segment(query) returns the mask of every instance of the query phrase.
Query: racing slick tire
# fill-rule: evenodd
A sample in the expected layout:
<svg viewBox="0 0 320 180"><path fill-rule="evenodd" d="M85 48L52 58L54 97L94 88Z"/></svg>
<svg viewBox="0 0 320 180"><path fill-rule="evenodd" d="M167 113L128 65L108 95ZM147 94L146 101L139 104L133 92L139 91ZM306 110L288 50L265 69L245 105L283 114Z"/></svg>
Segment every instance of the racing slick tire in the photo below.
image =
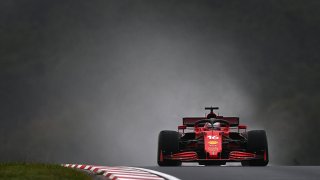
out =
<svg viewBox="0 0 320 180"><path fill-rule="evenodd" d="M179 151L179 142L180 136L178 132L174 131L165 130L160 132L158 140L158 148L157 161L159 166L179 166L183 163L181 161L169 160L163 158L163 156L172 154L180 152Z"/></svg>
<svg viewBox="0 0 320 180"><path fill-rule="evenodd" d="M247 141L248 139L247 146L247 151L251 153L254 153L261 156L263 158L259 159L243 161L241 162L242 166L265 166L267 165L269 161L268 152L268 146L266 132L263 130L253 130L247 132Z"/></svg>

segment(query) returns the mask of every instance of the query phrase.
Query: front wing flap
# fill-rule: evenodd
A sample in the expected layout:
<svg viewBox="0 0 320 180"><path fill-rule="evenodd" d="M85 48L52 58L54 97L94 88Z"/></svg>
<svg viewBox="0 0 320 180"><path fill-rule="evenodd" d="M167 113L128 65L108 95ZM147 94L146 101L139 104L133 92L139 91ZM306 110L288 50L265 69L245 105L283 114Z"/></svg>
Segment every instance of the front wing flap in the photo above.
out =
<svg viewBox="0 0 320 180"><path fill-rule="evenodd" d="M229 162L236 161L251 160L255 159L259 159L263 158L263 156L254 154L255 153L251 153L239 151L231 151L229 154L229 158L227 159L213 158L203 159L199 159L197 153L193 151L190 151L186 152L182 152L164 156L163 158L169 160L176 160L184 162L188 162L207 161L231 161Z"/></svg>

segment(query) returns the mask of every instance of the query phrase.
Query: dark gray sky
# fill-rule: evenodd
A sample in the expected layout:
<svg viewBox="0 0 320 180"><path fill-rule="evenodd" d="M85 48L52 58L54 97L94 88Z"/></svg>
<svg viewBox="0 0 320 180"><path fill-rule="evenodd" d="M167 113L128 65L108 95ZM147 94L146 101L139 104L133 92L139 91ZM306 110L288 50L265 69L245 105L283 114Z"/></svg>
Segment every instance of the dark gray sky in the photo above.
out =
<svg viewBox="0 0 320 180"><path fill-rule="evenodd" d="M242 122L249 125L250 129L266 129L269 139L271 164L320 164L319 144L320 70L319 56L320 40L320 3L316 1L271 0L261 2L253 1L107 1L21 1L7 0L0 3L0 144L0 161L34 161L64 163L83 163L113 165L155 165L156 159L157 135L161 129L175 129L182 117L204 115L204 106L213 105L220 106L219 114L240 116Z"/></svg>

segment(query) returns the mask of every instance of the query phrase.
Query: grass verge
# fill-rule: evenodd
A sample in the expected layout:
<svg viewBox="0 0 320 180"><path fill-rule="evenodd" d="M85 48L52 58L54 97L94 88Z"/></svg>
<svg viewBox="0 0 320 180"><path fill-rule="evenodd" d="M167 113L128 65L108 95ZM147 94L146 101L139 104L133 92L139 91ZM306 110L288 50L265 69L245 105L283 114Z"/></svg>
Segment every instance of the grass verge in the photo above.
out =
<svg viewBox="0 0 320 180"><path fill-rule="evenodd" d="M3 180L38 180L42 179L57 180L63 180L67 179L74 180L88 180L92 178L87 174L85 172L81 172L74 169L66 168L59 165L48 164L24 163L0 163L0 179Z"/></svg>

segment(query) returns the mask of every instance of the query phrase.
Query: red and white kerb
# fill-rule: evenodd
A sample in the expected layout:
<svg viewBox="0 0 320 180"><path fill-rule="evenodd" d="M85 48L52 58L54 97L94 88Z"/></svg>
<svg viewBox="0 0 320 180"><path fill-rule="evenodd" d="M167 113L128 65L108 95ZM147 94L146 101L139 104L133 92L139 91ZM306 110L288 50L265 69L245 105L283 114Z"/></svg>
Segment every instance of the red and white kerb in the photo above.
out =
<svg viewBox="0 0 320 180"><path fill-rule="evenodd" d="M143 170L139 168L128 167L122 166L117 166L113 167L109 166L96 166L92 165L72 164L62 164L63 167L73 168L90 171L97 174L101 174L111 180L165 180L164 178L152 173Z"/></svg>

